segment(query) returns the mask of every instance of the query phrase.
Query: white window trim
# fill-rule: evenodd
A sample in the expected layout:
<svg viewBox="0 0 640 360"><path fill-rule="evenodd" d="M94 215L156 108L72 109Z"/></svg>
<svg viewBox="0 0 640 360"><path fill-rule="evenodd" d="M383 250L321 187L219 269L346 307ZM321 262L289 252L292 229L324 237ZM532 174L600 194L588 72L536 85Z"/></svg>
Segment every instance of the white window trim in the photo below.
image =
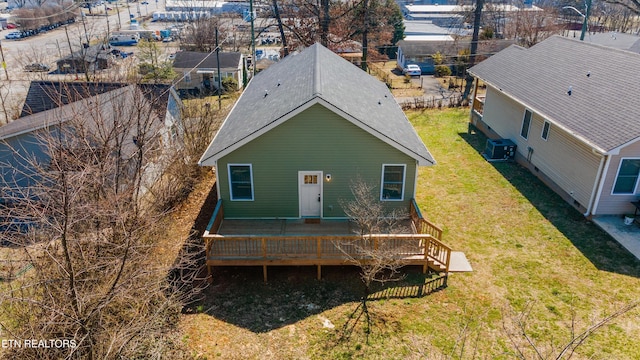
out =
<svg viewBox="0 0 640 360"><path fill-rule="evenodd" d="M229 163L228 165L227 163L228 179L229 190L230 200L233 201L254 201L255 198L254 193L254 188L253 173L252 164L234 163ZM251 199L234 199L233 195L231 175L231 167L234 166L248 166L250 171L251 194Z"/></svg>
<svg viewBox="0 0 640 360"><path fill-rule="evenodd" d="M551 129L551 124L547 121L545 120L542 127L541 133L541 137L544 141L548 141L549 136ZM548 126L547 133L546 139L544 136L544 132L545 126Z"/></svg>
<svg viewBox="0 0 640 360"><path fill-rule="evenodd" d="M381 176L380 201L404 201L405 190L406 180L406 164L384 164L382 165ZM383 194L384 188L384 180L385 167L388 166L399 166L403 167L402 191L400 199L390 199L384 198Z"/></svg>
<svg viewBox="0 0 640 360"><path fill-rule="evenodd" d="M623 161L626 160L640 160L640 158L638 157L622 157L619 162L617 171L611 188L611 195L614 196L627 196L636 194L638 190L638 186L640 185L640 173L636 181L633 191L630 193L614 193L615 188L622 165Z"/></svg>
<svg viewBox="0 0 640 360"><path fill-rule="evenodd" d="M531 124L533 121L533 113L531 110L527 109L525 109L524 113L522 118L520 131L519 134L523 139L528 140L528 139L530 132ZM525 120L527 112L529 112L531 115L529 119L529 122L528 127L526 132L527 136L526 137L522 136L522 134L524 127Z"/></svg>

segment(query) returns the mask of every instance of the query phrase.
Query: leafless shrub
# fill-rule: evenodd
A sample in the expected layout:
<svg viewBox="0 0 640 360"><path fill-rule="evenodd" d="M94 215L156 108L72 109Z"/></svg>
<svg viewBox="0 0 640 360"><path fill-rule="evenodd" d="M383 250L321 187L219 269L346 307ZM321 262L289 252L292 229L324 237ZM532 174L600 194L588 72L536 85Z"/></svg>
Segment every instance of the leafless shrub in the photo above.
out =
<svg viewBox="0 0 640 360"><path fill-rule="evenodd" d="M181 131L178 135L182 148L174 154L169 167L161 180L150 190L153 195L155 206L164 211L171 209L188 195L196 183L206 171L196 163L204 152L213 136L230 110L231 103L219 109L212 109L211 103L197 99L189 102L183 107L182 116L182 122L179 127Z"/></svg>
<svg viewBox="0 0 640 360"><path fill-rule="evenodd" d="M195 296L197 252L189 252L169 265L149 255L157 251L159 240L167 237L162 214L147 202L149 183L159 176L154 170L163 157L162 124L154 98L135 85L116 90L108 97L89 97L63 109L32 140L38 151L14 148L14 154L23 161L18 171L27 184L8 181L3 184L9 203L5 211L10 218L31 219L33 225L26 229L16 229L0 234L3 239L18 245L34 268L17 280L6 283L0 298L0 323L4 337L15 339L34 339L54 344L48 347L13 347L2 354L7 358L38 359L104 359L164 357L179 358L184 355L179 339L170 334L184 304Z"/></svg>
<svg viewBox="0 0 640 360"><path fill-rule="evenodd" d="M600 329L608 325L617 318L627 313L640 305L640 301L634 301L626 304L620 307L612 313L607 315L585 327L580 330L575 311L570 320L568 341L564 342L551 342L542 344L538 342L532 334L531 328L537 325L530 320L530 315L534 308L536 303L532 301L526 304L521 312L516 313L511 310L508 316L503 317L503 329L510 341L513 351L512 355L519 359L537 359L541 360L552 359L558 360L563 359L567 360L572 358L576 354L576 350L581 346Z"/></svg>
<svg viewBox="0 0 640 360"><path fill-rule="evenodd" d="M355 231L358 235L357 239L350 241L346 240L340 241L335 244L349 261L360 268L360 277L364 286L364 292L360 302L343 326L342 336L347 339L364 316L365 326L364 330L367 338L371 330L372 320L369 311L368 302L371 289L373 283L383 283L391 281L398 281L403 278L398 270L406 264L403 255L407 253L406 244L395 239L391 236L387 237L376 235L407 233L409 229L401 223L408 218L407 214L401 211L395 210L388 212L381 201L375 195L375 186L368 184L363 179L356 179L351 183L352 200L339 202L345 214L355 225Z"/></svg>

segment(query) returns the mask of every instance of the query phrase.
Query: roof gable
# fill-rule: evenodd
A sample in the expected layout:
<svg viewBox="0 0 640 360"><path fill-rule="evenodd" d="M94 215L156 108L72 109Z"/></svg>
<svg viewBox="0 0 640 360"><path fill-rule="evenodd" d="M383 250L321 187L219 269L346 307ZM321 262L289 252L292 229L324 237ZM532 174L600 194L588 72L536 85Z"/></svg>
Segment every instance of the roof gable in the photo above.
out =
<svg viewBox="0 0 640 360"><path fill-rule="evenodd" d="M208 52L182 51L177 52L173 63L173 68L217 68L217 58L215 52L208 53ZM221 52L218 54L220 61L220 67L226 69L236 69L239 67L241 59L241 53L237 52Z"/></svg>
<svg viewBox="0 0 640 360"><path fill-rule="evenodd" d="M435 162L384 83L381 82L319 44L315 44L298 54L289 56L254 77L236 103L212 142L200 160L200 165L211 166L216 160L283 122L312 105L318 103L341 115L342 117L415 159L422 165L434 164Z"/></svg>
<svg viewBox="0 0 640 360"><path fill-rule="evenodd" d="M528 49L511 47L474 66L469 72L503 93L519 102L584 142L603 152L610 152L640 137L640 123L637 119L640 100L636 95L640 81L640 76L637 71L640 66L640 55L633 53L565 38L558 36L554 36ZM572 91L568 94L570 86Z"/></svg>

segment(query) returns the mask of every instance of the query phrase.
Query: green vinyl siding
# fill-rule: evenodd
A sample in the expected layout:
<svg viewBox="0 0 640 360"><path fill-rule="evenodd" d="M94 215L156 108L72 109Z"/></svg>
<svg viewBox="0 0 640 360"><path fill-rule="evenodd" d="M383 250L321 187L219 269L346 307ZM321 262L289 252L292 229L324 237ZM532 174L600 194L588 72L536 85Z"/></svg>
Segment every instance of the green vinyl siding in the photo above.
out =
<svg viewBox="0 0 640 360"><path fill-rule="evenodd" d="M410 201L413 195L416 170L416 160L406 155L320 105L315 105L296 116L218 160L217 165L221 197L223 199L225 218L299 218L298 179L298 171L322 171L323 191L323 218L345 217L339 202L351 199L350 184L359 177L375 186L374 196L379 197L383 164L406 165L404 196L402 201L385 202L385 206L408 210ZM228 164L251 164L253 179L253 201L231 201L229 195ZM327 181L325 176L331 173L331 180Z"/></svg>

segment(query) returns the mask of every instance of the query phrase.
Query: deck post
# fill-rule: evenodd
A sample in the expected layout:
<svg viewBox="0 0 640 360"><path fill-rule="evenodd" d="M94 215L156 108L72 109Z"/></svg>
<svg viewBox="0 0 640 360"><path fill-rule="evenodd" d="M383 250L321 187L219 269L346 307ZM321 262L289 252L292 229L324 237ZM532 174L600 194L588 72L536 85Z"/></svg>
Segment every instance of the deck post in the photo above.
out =
<svg viewBox="0 0 640 360"><path fill-rule="evenodd" d="M423 274L426 274L428 270L428 251L430 244L430 240L428 237L424 243L424 260L425 262L423 266Z"/></svg>
<svg viewBox="0 0 640 360"><path fill-rule="evenodd" d="M322 237L318 237L316 238L317 244L317 258L320 259L322 258ZM321 265L318 264L317 267L317 280L321 280Z"/></svg>
<svg viewBox="0 0 640 360"><path fill-rule="evenodd" d="M263 279L266 284L267 281L267 265L263 265Z"/></svg>
<svg viewBox="0 0 640 360"><path fill-rule="evenodd" d="M207 272L208 282L211 283L213 282L212 275L212 267L211 265L207 265Z"/></svg>

